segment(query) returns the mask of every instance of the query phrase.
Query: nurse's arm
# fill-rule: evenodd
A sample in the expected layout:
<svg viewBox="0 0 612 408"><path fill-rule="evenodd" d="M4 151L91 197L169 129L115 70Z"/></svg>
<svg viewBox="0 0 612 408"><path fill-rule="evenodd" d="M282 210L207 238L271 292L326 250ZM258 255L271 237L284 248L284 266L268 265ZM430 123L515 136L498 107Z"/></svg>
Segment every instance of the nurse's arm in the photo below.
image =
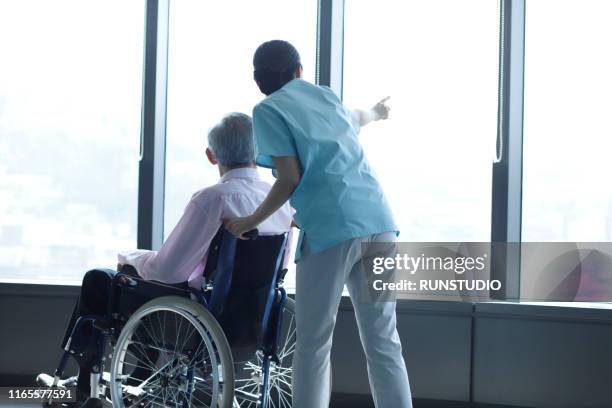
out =
<svg viewBox="0 0 612 408"><path fill-rule="evenodd" d="M242 234L255 228L280 208L288 200L299 183L301 178L301 168L297 157L272 157L277 173L277 179L264 200L252 215L245 217L228 220L225 221L225 228L238 238L247 239Z"/></svg>
<svg viewBox="0 0 612 408"><path fill-rule="evenodd" d="M255 225L258 225L278 210L289 199L299 183L301 178L301 170L298 158L291 156L286 157L272 157L274 163L276 168L277 178L267 196L264 200L251 216L251 219Z"/></svg>
<svg viewBox="0 0 612 408"><path fill-rule="evenodd" d="M370 122L388 118L390 110L390 108L387 103L387 102L390 97L386 97L377 103L369 110L355 109L351 113L357 121L361 127L362 127L370 123Z"/></svg>

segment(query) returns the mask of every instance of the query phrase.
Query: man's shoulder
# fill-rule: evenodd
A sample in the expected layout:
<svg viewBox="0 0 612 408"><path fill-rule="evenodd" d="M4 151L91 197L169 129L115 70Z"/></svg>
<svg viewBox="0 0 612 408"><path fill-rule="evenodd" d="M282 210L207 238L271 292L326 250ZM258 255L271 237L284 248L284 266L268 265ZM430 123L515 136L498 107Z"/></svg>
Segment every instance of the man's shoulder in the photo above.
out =
<svg viewBox="0 0 612 408"><path fill-rule="evenodd" d="M197 204L203 205L209 203L231 196L240 198L240 196L249 197L255 194L267 193L271 188L271 185L265 181L260 180L231 179L225 182L215 184L204 188L196 192L192 196L191 201Z"/></svg>
<svg viewBox="0 0 612 408"><path fill-rule="evenodd" d="M197 206L202 207L214 202L220 198L223 192L218 188L219 184L215 184L210 186L203 188L193 193L191 198L190 203L196 204Z"/></svg>

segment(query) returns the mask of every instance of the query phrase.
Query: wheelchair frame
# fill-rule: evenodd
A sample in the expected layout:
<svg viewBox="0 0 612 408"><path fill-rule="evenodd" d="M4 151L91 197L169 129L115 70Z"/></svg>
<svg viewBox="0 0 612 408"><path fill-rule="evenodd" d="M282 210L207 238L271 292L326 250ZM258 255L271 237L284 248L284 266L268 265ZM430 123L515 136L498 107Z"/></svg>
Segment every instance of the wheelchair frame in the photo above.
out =
<svg viewBox="0 0 612 408"><path fill-rule="evenodd" d="M79 340L77 334L84 324L91 323L93 330L98 332L98 339L96 361L92 368L90 398L106 397L106 390L113 385L103 374L106 346L110 338L111 342L119 341L122 329L149 304L160 299L170 299L170 297L154 298L140 307L126 320L121 320L121 312L116 309L119 291L124 287L137 286L143 281L169 292L184 292L185 298L191 295L191 304L200 306L215 321L208 326L202 325L208 331L216 331L215 322L221 334L209 335L208 342L216 335L215 347L230 350L228 342L212 311L226 300L222 298L227 296L228 283L220 279L222 287L220 299L219 288L215 282L207 282L202 291L191 288L183 290L167 284L148 281L119 272L112 279L108 309L105 315L92 315L80 316L75 323L66 344L57 368L54 372L53 387L57 386L63 374L70 356L83 356L83 352L79 351ZM288 235L285 234L277 256L276 265L268 296L273 298L271 306L265 308L262 324L262 335L255 358L260 362L261 377L257 393L234 388L234 377L231 378L231 390L232 400L212 401L210 406L229 407L235 408L256 406L265 408L269 406L271 366L280 364L282 359L278 354L278 348L282 333L284 311L294 312L292 307L286 308L288 302L294 302L288 297L283 285L286 269L281 269L283 256ZM235 253L237 240L228 233L222 233L220 257L233 266L233 259L227 258ZM192 390L188 390L187 397L181 406L188 408ZM280 394L283 390L279 390L279 398L285 400L291 407L291 402L288 397ZM118 348L114 349L111 370L116 366L115 360ZM292 318L288 332L290 342L296 330L291 331ZM235 368L230 352L230 369L234 372ZM282 385L287 386L287 374L283 374ZM123 277L127 278L128 284L123 284ZM270 321L272 316L276 316L276 321ZM228 378L223 378L223 382L230 382ZM111 381L115 380L111 371ZM73 347L76 339L77 347ZM210 295L207 300L206 294Z"/></svg>

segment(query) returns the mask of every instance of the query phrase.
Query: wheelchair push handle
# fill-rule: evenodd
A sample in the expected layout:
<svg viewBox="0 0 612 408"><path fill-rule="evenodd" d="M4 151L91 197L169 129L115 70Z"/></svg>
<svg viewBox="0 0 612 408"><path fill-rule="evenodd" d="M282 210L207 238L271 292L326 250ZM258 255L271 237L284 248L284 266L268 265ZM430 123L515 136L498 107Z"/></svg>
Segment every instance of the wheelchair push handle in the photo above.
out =
<svg viewBox="0 0 612 408"><path fill-rule="evenodd" d="M247 238L249 240L255 240L259 236L259 232L258 229L253 229L243 233L243 236Z"/></svg>

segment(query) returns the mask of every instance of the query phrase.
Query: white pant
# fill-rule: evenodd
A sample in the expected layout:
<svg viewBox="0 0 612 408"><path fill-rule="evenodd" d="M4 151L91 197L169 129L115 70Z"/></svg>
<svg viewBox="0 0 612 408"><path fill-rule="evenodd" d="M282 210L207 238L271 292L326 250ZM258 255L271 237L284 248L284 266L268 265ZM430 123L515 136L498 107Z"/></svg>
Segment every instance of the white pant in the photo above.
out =
<svg viewBox="0 0 612 408"><path fill-rule="evenodd" d="M302 259L297 263L296 300L297 343L293 364L293 408L325 408L329 406L330 388L330 355L333 331L344 285L346 284L355 310L361 340L366 356L369 381L376 408L411 408L412 404L407 372L401 350L401 344L396 328L395 302L359 302L359 294L362 289L364 276L361 266L361 244L369 242L387 242L395 240L395 233L389 232L345 241L320 253L311 254L306 238L302 247Z"/></svg>

